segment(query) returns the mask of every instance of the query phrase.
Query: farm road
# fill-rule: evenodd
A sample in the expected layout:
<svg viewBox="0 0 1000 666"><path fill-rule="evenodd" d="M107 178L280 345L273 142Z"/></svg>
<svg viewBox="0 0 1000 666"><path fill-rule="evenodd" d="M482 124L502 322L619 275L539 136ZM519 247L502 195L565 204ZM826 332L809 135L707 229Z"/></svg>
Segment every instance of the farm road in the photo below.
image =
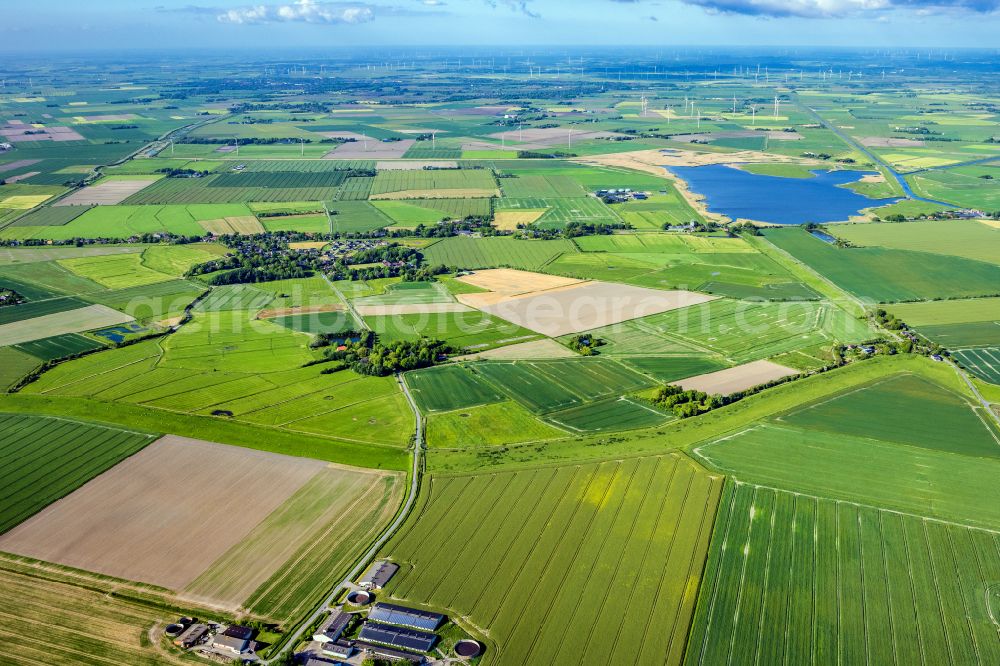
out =
<svg viewBox="0 0 1000 666"><path fill-rule="evenodd" d="M334 606L337 599L344 590L350 590L356 588L353 582L366 569L381 549L401 527L411 512L419 491L421 461L423 450L423 423L422 416L402 375L397 372L396 379L415 417L415 427L414 450L409 493L402 509L380 537L358 561L355 567L341 583L298 628L289 638L282 649L270 659L260 663L269 664L275 662L286 652L293 649L302 640L304 631L314 623L324 611Z"/></svg>

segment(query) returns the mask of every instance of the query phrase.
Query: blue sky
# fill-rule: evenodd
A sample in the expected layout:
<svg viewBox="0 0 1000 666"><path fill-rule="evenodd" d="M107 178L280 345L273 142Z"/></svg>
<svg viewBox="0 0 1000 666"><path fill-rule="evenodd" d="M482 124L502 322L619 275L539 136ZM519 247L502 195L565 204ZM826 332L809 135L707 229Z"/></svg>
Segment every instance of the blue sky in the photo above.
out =
<svg viewBox="0 0 1000 666"><path fill-rule="evenodd" d="M467 44L659 45L796 45L950 47L963 46L996 48L1000 16L1000 0L373 0L369 3L316 0L35 0L21 4L0 23L0 50L76 49L271 46L369 46Z"/></svg>

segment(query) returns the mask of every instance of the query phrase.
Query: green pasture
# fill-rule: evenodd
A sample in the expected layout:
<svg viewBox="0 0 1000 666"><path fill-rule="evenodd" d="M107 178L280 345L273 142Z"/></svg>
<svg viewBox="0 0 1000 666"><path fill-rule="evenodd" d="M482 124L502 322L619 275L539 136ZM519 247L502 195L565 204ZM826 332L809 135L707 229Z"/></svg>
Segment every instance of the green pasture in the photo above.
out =
<svg viewBox="0 0 1000 666"><path fill-rule="evenodd" d="M765 230L766 239L845 290L861 298L877 302L891 302L994 295L1000 282L1000 265L940 254L877 247L865 248L840 248L830 245L800 229Z"/></svg>
<svg viewBox="0 0 1000 666"><path fill-rule="evenodd" d="M989 417L964 398L922 377L914 375L895 375L838 396L799 408L780 418L780 422L807 429L874 439L969 455L1000 458L1000 434L990 423Z"/></svg>
<svg viewBox="0 0 1000 666"><path fill-rule="evenodd" d="M991 227L974 220L941 220L937 221L918 221L899 224L888 223L874 224L837 225L833 230L835 235L848 240L856 246L908 250L959 257L996 264L1000 262L1000 228Z"/></svg>
<svg viewBox="0 0 1000 666"><path fill-rule="evenodd" d="M563 253L574 253L576 249L572 242L565 240L518 240L507 237L492 237L478 238L462 236L443 239L426 248L424 255L427 262L432 265L442 264L448 266L469 269L507 267L528 270L538 270Z"/></svg>
<svg viewBox="0 0 1000 666"><path fill-rule="evenodd" d="M516 402L506 401L431 415L428 419L427 432L428 447L450 449L481 448L528 442L538 442L566 436L565 432L540 421Z"/></svg>

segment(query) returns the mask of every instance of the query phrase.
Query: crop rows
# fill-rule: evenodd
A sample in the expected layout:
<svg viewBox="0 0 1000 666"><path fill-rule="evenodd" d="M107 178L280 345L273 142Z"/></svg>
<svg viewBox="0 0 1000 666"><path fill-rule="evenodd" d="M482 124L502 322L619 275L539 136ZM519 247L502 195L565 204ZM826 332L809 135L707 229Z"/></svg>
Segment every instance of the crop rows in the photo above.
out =
<svg viewBox="0 0 1000 666"><path fill-rule="evenodd" d="M428 499L409 526L386 550L394 560L413 565L402 569L388 590L396 597L445 609L487 629L497 648L490 663L579 663L596 649L609 664L679 662L694 601L689 586L697 584L721 482L677 456L614 463L468 477L433 477Z"/></svg>
<svg viewBox="0 0 1000 666"><path fill-rule="evenodd" d="M571 241L562 240L540 241L522 241L504 237L495 237L479 239L463 236L442 239L424 250L426 261L431 264L443 264L450 267L469 268L511 267L526 270L537 270L563 253L576 252L576 248Z"/></svg>
<svg viewBox="0 0 1000 666"><path fill-rule="evenodd" d="M990 595L983 592L1000 577L1000 535L903 514L738 483L727 487L716 528L687 658L687 663L726 664L737 654L741 663L817 663L944 664L997 663L1000 658L1000 636L990 619Z"/></svg>
<svg viewBox="0 0 1000 666"><path fill-rule="evenodd" d="M372 195L379 195L402 191L453 190L493 190L497 188L496 180L491 171L483 169L463 169L459 170L392 170L379 172L375 178L371 191Z"/></svg>
<svg viewBox="0 0 1000 666"><path fill-rule="evenodd" d="M94 477L150 443L153 436L45 417L0 415L0 510L0 533L5 532L54 501L68 494Z"/></svg>

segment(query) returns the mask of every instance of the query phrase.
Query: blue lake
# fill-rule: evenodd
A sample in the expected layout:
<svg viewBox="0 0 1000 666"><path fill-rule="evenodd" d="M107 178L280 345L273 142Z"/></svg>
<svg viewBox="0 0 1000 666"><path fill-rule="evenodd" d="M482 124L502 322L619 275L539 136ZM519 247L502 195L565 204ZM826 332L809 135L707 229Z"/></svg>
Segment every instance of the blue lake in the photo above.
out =
<svg viewBox="0 0 1000 666"><path fill-rule="evenodd" d="M844 221L857 214L863 209L891 203L900 199L870 199L839 185L859 181L867 172L846 170L840 171L814 171L815 176L811 178L789 178L754 174L725 165L709 165L697 167L667 167L670 171L687 182L691 191L704 196L709 210L736 219L740 218L785 225L796 225L812 222L818 223Z"/></svg>

